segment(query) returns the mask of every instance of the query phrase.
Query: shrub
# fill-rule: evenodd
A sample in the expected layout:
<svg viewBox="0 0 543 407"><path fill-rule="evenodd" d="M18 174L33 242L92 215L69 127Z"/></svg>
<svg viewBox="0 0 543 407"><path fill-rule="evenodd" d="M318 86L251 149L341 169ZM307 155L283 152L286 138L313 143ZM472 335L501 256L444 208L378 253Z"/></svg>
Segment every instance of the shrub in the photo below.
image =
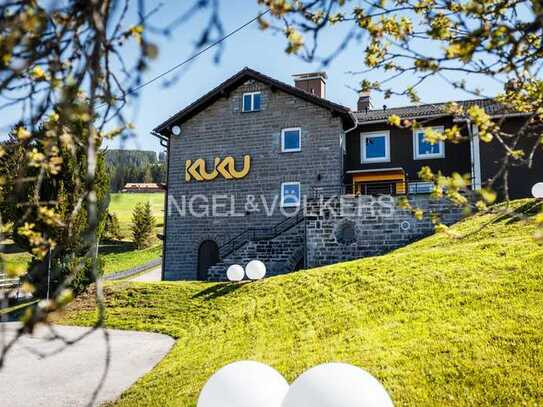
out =
<svg viewBox="0 0 543 407"><path fill-rule="evenodd" d="M104 228L103 238L106 240L120 240L124 237L121 232L120 225L117 215L113 213L107 212L106 222Z"/></svg>
<svg viewBox="0 0 543 407"><path fill-rule="evenodd" d="M133 211L131 229L134 243L138 249L149 247L152 245L154 239L153 234L156 221L152 215L150 203L148 202L137 204Z"/></svg>
<svg viewBox="0 0 543 407"><path fill-rule="evenodd" d="M59 257L55 256L51 263L50 272L48 262L41 262L34 259L29 268L29 272L25 277L25 281L31 283L35 288L34 295L39 298L46 298L48 285L51 298L55 297L59 294L59 290L64 282L66 288L71 288L76 296L84 291L87 286L95 282L97 278L101 277L103 273L103 260L97 258L96 271L96 279L93 269L94 257L78 257L73 254L66 254Z"/></svg>

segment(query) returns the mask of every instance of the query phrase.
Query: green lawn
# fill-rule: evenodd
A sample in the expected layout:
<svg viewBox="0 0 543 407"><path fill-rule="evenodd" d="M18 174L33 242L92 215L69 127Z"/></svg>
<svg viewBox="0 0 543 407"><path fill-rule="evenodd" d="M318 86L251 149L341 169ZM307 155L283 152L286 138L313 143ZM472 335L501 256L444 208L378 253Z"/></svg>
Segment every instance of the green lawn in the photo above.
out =
<svg viewBox="0 0 543 407"><path fill-rule="evenodd" d="M110 212L115 213L118 217L122 233L125 239L130 239L130 226L132 218L132 212L138 202L144 202L149 200L153 214L157 222L157 233L162 233L164 204L164 193L112 193L109 208Z"/></svg>
<svg viewBox="0 0 543 407"><path fill-rule="evenodd" d="M382 381L397 405L488 405L535 405L543 399L543 248L533 240L534 222L515 221L510 217L498 219L490 214L472 218L454 227L457 232L475 232L464 239L435 235L386 255L276 277L253 283L233 284L192 282L144 283L111 282L106 285L107 326L165 333L178 339L172 351L149 373L123 394L118 406L193 406L204 383L217 369L232 361L250 359L267 363L279 370L290 382L307 368L323 362L336 361L351 363L366 369ZM78 299L66 316L64 323L88 325L94 322L95 312L91 296ZM492 220L492 224L479 232L479 225Z"/></svg>
<svg viewBox="0 0 543 407"><path fill-rule="evenodd" d="M158 245L147 249L139 250L133 250L109 253L101 256L104 263L104 275L126 270L143 264L160 257L162 253L162 245Z"/></svg>
<svg viewBox="0 0 543 407"><path fill-rule="evenodd" d="M31 256L29 253L17 251L13 253L1 253L0 255L5 262L5 266L6 274L13 276L24 274L27 264L31 261ZM11 242L7 244L11 244Z"/></svg>
<svg viewBox="0 0 543 407"><path fill-rule="evenodd" d="M104 275L126 270L143 264L160 257L162 253L162 245L156 245L150 248L139 250L135 250L126 242L115 242L113 249L111 244L107 242L100 246L105 253L100 256L104 263ZM17 253L13 254L2 254L5 261L6 271L8 275L17 275L26 270L26 266L30 262L31 258L30 254L26 253Z"/></svg>
<svg viewBox="0 0 543 407"><path fill-rule="evenodd" d="M120 242L102 242L100 249L105 266L104 270L104 274L108 274L128 269L142 264L161 256L161 248L160 241L154 242L159 245L143 250L134 250L132 246L126 241ZM128 193L112 193L109 209L118 216L122 233L125 240L131 240L130 229L132 211L138 202L150 201L153 213L157 221L156 233L162 233L163 217L164 194L156 193L126 194ZM13 246L12 241L6 241L5 243L9 249L7 253L1 254L5 260L6 270L8 274L13 272L24 271L31 258L30 254L23 252Z"/></svg>

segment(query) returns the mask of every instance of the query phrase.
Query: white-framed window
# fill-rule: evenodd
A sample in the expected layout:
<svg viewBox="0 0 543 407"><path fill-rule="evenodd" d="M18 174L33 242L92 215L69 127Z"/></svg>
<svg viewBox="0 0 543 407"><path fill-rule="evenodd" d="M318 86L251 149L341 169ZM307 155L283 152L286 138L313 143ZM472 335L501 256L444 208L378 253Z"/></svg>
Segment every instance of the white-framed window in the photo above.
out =
<svg viewBox="0 0 543 407"><path fill-rule="evenodd" d="M242 99L242 112L256 112L261 110L261 92L249 92L243 94Z"/></svg>
<svg viewBox="0 0 543 407"><path fill-rule="evenodd" d="M411 194L428 194L433 192L434 187L434 183L432 182L426 182L422 181L420 182L410 182L408 185L408 193Z"/></svg>
<svg viewBox="0 0 543 407"><path fill-rule="evenodd" d="M361 159L362 163L390 162L390 135L389 131L377 131L379 132L361 133Z"/></svg>
<svg viewBox="0 0 543 407"><path fill-rule="evenodd" d="M297 152L301 151L301 128L285 128L287 129L282 129L281 134L281 152Z"/></svg>
<svg viewBox="0 0 543 407"><path fill-rule="evenodd" d="M445 146L444 142L440 140L433 144L425 140L425 128L418 129L413 129L413 137L414 159L422 159L445 158ZM443 132L445 128L441 127L432 127L435 131Z"/></svg>
<svg viewBox="0 0 543 407"><path fill-rule="evenodd" d="M285 182L281 184L281 207L296 207L300 205L301 199L301 184L298 182Z"/></svg>

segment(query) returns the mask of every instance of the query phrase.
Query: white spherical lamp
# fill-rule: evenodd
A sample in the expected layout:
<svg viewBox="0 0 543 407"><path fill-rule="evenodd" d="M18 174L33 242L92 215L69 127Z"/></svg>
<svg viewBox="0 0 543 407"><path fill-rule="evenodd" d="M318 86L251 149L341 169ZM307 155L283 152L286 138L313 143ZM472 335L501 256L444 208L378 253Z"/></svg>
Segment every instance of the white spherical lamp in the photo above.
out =
<svg viewBox="0 0 543 407"><path fill-rule="evenodd" d="M393 407L393 404L386 390L377 379L367 372L357 367L342 363L327 363L311 368L298 377L291 385L281 407L334 407L338 406L347 407Z"/></svg>
<svg viewBox="0 0 543 407"><path fill-rule="evenodd" d="M262 363L251 361L240 361L228 365L220 369L207 381L198 398L197 407L281 407L281 403L289 387L285 379L274 369Z"/></svg>
<svg viewBox="0 0 543 407"><path fill-rule="evenodd" d="M248 263L246 267L246 273L248 278L252 280L258 280L264 278L266 274L266 267L264 263L258 260L253 260Z"/></svg>
<svg viewBox="0 0 543 407"><path fill-rule="evenodd" d="M543 199L543 182L539 183L536 183L532 188L532 193L533 197L541 199L542 197Z"/></svg>
<svg viewBox="0 0 543 407"><path fill-rule="evenodd" d="M235 264L236 265L231 265L227 270L226 275L227 273L227 279L232 282L236 282L242 280L244 276L244 270L242 266Z"/></svg>

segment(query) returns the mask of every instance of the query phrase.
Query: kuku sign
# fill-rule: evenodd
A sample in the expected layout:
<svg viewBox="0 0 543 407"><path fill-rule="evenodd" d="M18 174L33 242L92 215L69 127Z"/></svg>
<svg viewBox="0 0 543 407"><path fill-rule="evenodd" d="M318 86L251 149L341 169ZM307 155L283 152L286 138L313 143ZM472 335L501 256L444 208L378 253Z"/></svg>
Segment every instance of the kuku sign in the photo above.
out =
<svg viewBox="0 0 543 407"><path fill-rule="evenodd" d="M243 162L243 167L239 172L235 166L235 161L233 157L229 156L221 160L217 156L214 160L214 167L212 171L208 172L206 167L206 163L204 159L198 159L194 161L190 160L186 160L185 167L185 180L188 182L193 179L197 181L211 181L218 177L219 175L228 180L244 178L249 173L251 165L251 157L245 154Z"/></svg>

